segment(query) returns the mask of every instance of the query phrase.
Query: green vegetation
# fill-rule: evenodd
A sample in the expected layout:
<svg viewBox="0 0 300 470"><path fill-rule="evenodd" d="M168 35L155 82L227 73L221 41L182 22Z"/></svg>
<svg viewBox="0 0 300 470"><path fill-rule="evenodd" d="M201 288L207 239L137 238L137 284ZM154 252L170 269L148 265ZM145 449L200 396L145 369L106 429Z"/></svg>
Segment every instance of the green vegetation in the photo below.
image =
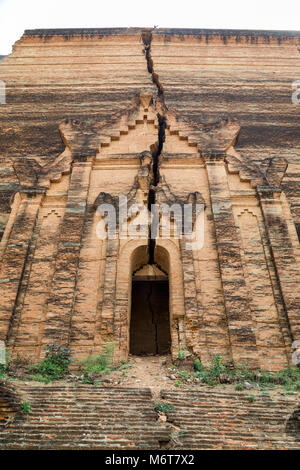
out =
<svg viewBox="0 0 300 470"><path fill-rule="evenodd" d="M253 403L255 399L254 395L249 395L248 398L249 403Z"/></svg>
<svg viewBox="0 0 300 470"><path fill-rule="evenodd" d="M133 367L133 364L127 361L123 360L119 363L121 364L115 368L115 370L119 370L126 371L130 368Z"/></svg>
<svg viewBox="0 0 300 470"><path fill-rule="evenodd" d="M180 348L178 351L177 359L178 358L179 360L183 360L186 359L186 352L181 350Z"/></svg>
<svg viewBox="0 0 300 470"><path fill-rule="evenodd" d="M6 378L5 377L8 371L8 367L7 364L0 364L0 379L2 378Z"/></svg>
<svg viewBox="0 0 300 470"><path fill-rule="evenodd" d="M97 355L93 355L91 354L86 358L81 361L82 367L85 374L94 373L108 374L111 370L111 366L112 358L114 350L114 343L110 342L106 343L103 354Z"/></svg>
<svg viewBox="0 0 300 470"><path fill-rule="evenodd" d="M0 379L3 378L7 378L7 375L9 371L9 365L11 361L11 357L10 355L6 350L6 363L4 364L0 363Z"/></svg>
<svg viewBox="0 0 300 470"><path fill-rule="evenodd" d="M187 361L179 362L187 358L186 353L179 349L178 356L173 364L168 365L164 360L164 364L171 373L174 386L179 387L184 383L214 386L219 385L224 388L228 384L234 384L235 390L240 391L254 388L264 393L268 390L279 386L284 389L285 394L292 394L300 391L300 368L290 367L277 372L273 372L261 370L250 370L249 364L238 364L234 367L232 363L225 363L220 354L214 355L210 365L203 365L199 358L195 358L192 364L189 356ZM19 357L13 359L7 358L6 364L0 364L0 379L5 379L10 381L19 380L32 380L47 384L52 381L64 379L69 374L69 367L72 361L72 351L67 347L51 344L46 346L45 359L37 364L30 364L28 359ZM107 342L101 354L96 355L90 354L84 359L77 363L80 367L70 375L71 381L75 374L78 383L99 385L102 381L110 379L101 379L103 375L109 374L113 371L119 371L120 375L125 376L133 364L124 360L113 366L114 343ZM194 370L186 370L191 365Z"/></svg>
<svg viewBox="0 0 300 470"><path fill-rule="evenodd" d="M69 366L71 362L72 354L71 350L67 347L52 344L45 347L46 351L45 359L38 364L34 364L30 366L30 371L36 374L31 378L35 380L38 376L39 381L41 381L41 376L49 380L49 381L62 379L68 371Z"/></svg>
<svg viewBox="0 0 300 470"><path fill-rule="evenodd" d="M48 377L41 374L37 374L33 376L32 375L32 380L43 383L47 383L46 384L51 382L51 379Z"/></svg>
<svg viewBox="0 0 300 470"><path fill-rule="evenodd" d="M213 358L211 366L206 370L203 365L199 359L194 359L194 371L191 375L195 378L199 379L201 382L211 386L217 385L220 381L219 379L221 375L226 371L226 367L223 363L222 357L217 353Z"/></svg>
<svg viewBox="0 0 300 470"><path fill-rule="evenodd" d="M238 383L235 387L236 392L237 391L241 391L244 390L244 387L242 383Z"/></svg>
<svg viewBox="0 0 300 470"><path fill-rule="evenodd" d="M189 380L190 378L190 373L188 371L184 370L180 370L179 369L178 374L180 377L181 378L184 380Z"/></svg>
<svg viewBox="0 0 300 470"><path fill-rule="evenodd" d="M300 370L295 367L291 367L293 368L288 368L283 370L276 373L276 377L279 382L288 390L291 390L300 392Z"/></svg>
<svg viewBox="0 0 300 470"><path fill-rule="evenodd" d="M163 412L165 413L174 409L174 406L172 404L160 402L156 402L155 404L155 408L157 412Z"/></svg>
<svg viewBox="0 0 300 470"><path fill-rule="evenodd" d="M249 364L238 364L236 368L232 368L230 371L231 375L232 376L234 380L245 380L250 381L250 382L255 380L255 374L257 374L253 371L249 370ZM227 368L226 371L227 373Z"/></svg>
<svg viewBox="0 0 300 470"><path fill-rule="evenodd" d="M32 410L29 402L22 402L21 405L20 405L23 412L23 414L33 413L32 412Z"/></svg>
<svg viewBox="0 0 300 470"><path fill-rule="evenodd" d="M204 368L200 360L199 359L195 359L194 362L194 370L197 372L201 372L205 369Z"/></svg>
<svg viewBox="0 0 300 470"><path fill-rule="evenodd" d="M94 382L93 374L90 372L85 372L81 380L81 383L86 384L93 384Z"/></svg>
<svg viewBox="0 0 300 470"><path fill-rule="evenodd" d="M219 384L237 383L235 390L242 390L246 388L243 382L247 382L251 385L258 386L262 389L274 388L276 386L280 385L288 391L300 391L300 371L297 367L292 367L276 372L257 370L256 371L250 370L248 364L239 364L235 367L231 364L225 364L221 356L217 353L213 358L210 366L205 368L199 359L194 359L194 371L190 372L186 370L182 370L174 366L170 368L175 371L178 378L184 381L190 380L199 382L211 386L215 386Z"/></svg>

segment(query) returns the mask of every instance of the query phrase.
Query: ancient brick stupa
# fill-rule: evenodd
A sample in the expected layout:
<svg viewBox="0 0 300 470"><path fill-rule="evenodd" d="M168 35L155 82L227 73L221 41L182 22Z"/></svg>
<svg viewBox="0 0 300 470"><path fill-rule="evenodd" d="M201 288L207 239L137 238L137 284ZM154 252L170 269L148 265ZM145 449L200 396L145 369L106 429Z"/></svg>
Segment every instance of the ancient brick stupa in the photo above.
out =
<svg viewBox="0 0 300 470"><path fill-rule="evenodd" d="M300 156L299 107L292 102L292 84L297 78L293 64L299 61L300 34L291 32L146 29L130 29L28 30L14 46L11 54L0 61L0 78L6 86L6 104L0 105L0 209L1 249L0 286L0 337L13 356L21 355L36 361L42 358L46 344L68 344L78 358L100 351L109 340L114 342L116 359L126 359L129 354L157 354L169 352L175 357L181 349L207 364L217 352L227 361L276 371L291 364L293 342L300 339L300 252L297 231L300 221ZM98 238L97 229L104 219L97 208L107 202L117 209L119 196L126 196L129 208L135 203L139 211L128 215L128 223L155 204L158 212L158 225L152 238L148 228L138 236L121 237L121 225L116 220L116 237ZM178 238L173 217L169 237L163 236L162 205L183 205L191 201L203 206L204 233L203 244L194 250L189 248L185 236ZM197 225L197 213L192 212L192 231Z"/></svg>

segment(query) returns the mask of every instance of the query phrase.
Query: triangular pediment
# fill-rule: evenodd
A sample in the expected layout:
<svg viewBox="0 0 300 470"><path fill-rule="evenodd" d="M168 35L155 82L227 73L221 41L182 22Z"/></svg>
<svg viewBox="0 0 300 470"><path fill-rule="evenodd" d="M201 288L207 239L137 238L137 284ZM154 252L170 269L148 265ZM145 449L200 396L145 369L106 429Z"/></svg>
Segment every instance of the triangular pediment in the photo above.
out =
<svg viewBox="0 0 300 470"><path fill-rule="evenodd" d="M145 90L135 97L130 108L114 115L107 121L101 122L87 121L83 122L76 120L65 119L59 126L62 139L66 147L65 151L54 160L50 165L43 167L38 166L27 159L23 166L15 169L19 177L24 180L23 176L26 172L26 186L48 187L51 181L58 181L62 174L68 173L72 161L90 158L102 159L105 155L116 155L137 154L146 150L152 150L158 143L161 120L158 116L154 98L151 91ZM226 153L227 149L233 147L240 128L234 120L225 119L213 124L201 125L180 115L176 110L168 109L163 117L165 136L170 138L166 141L165 152L172 151L170 146L171 138L175 136L178 141L175 145L177 150L180 150L180 144L184 144L183 152L203 155L213 153ZM24 165L28 171L24 172Z"/></svg>
<svg viewBox="0 0 300 470"><path fill-rule="evenodd" d="M133 137L140 138L141 148L134 151L138 152L149 148L149 142L153 136L157 140L155 133L159 126L157 112L151 92L145 91L136 98L131 108L111 117L110 121L99 123L92 123L67 120L60 124L60 130L64 143L72 152L74 158L93 156L100 153L105 153L106 148L111 147L110 152L117 151L117 145L113 143L123 140L125 153L131 153L127 151L133 146ZM222 119L215 123L202 125L184 117L174 109L166 110L164 118L166 131L171 135L177 135L179 141L186 140L189 147L195 147L201 154L210 153L224 153L234 144L240 129L236 121L231 119ZM142 145L143 137L147 145Z"/></svg>

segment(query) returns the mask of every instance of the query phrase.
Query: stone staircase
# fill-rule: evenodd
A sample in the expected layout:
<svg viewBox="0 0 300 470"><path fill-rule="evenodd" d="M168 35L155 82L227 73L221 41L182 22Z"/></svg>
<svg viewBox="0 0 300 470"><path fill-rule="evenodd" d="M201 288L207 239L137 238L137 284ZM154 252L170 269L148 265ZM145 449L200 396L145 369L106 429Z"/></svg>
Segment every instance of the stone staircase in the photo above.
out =
<svg viewBox="0 0 300 470"><path fill-rule="evenodd" d="M149 389L138 389L111 387L96 387L88 385L71 386L33 386L27 385L18 390L22 395L22 400L29 402L32 409L32 413L27 414L25 420L18 417L14 422L0 428L0 449L156 449L160 447L160 441L169 441L169 432L167 427L157 422L157 416L151 398L151 393Z"/></svg>
<svg viewBox="0 0 300 470"><path fill-rule="evenodd" d="M173 440L172 448L183 449L300 449L300 433L299 420L290 424L289 419L300 405L295 396L286 396L274 399L263 395L256 395L253 403L249 403L248 394L241 393L190 391L186 393L182 391L162 391L161 396L164 401L173 405L174 409L167 412L169 422L181 429L180 438ZM287 427L291 430L288 434Z"/></svg>
<svg viewBox="0 0 300 470"><path fill-rule="evenodd" d="M0 380L0 436L1 434L1 429L2 429L1 425L6 425L14 419L18 417L21 422L24 418L20 405L21 399L19 395L5 382Z"/></svg>
<svg viewBox="0 0 300 470"><path fill-rule="evenodd" d="M150 389L144 388L100 387L89 385L39 385L25 384L18 388L18 396L21 400L30 404L32 412L25 415L16 411L14 401L13 406L8 403L11 396L2 397L3 405L2 409L15 410L15 415L5 422L0 420L0 450L9 449L199 449L300 449L299 434L299 422L291 421L290 417L298 415L295 411L300 407L296 396L286 396L274 399L261 395L256 395L253 403L249 403L247 394L240 392L217 391L165 390L161 391L160 402L172 404L174 408L167 412L168 422L158 422Z"/></svg>

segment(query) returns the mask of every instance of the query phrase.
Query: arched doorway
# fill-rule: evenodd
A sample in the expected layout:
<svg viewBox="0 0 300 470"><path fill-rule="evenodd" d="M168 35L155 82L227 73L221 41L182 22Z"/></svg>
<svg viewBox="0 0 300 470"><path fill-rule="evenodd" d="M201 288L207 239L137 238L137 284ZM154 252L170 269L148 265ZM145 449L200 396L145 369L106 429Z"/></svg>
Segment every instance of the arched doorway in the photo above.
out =
<svg viewBox="0 0 300 470"><path fill-rule="evenodd" d="M132 275L131 309L130 324L130 353L136 355L145 355L168 354L171 349L170 314L169 309L169 280L167 275L161 271L154 265L147 265Z"/></svg>
<svg viewBox="0 0 300 470"><path fill-rule="evenodd" d="M128 360L128 355L130 351L130 332L132 308L132 281L138 280L134 277L141 274L142 268L146 269L147 263L149 258L148 253L148 239L128 240L121 246L117 269L116 295L115 308L115 323L117 326L114 337L116 345L115 356L116 360ZM173 241L164 239L157 239L155 250L155 267L159 266L163 272L164 280L168 280L169 292L169 310L171 342L171 354L174 359L178 354L178 348L185 349L184 313L184 298L182 278L182 270L179 250L177 240Z"/></svg>

